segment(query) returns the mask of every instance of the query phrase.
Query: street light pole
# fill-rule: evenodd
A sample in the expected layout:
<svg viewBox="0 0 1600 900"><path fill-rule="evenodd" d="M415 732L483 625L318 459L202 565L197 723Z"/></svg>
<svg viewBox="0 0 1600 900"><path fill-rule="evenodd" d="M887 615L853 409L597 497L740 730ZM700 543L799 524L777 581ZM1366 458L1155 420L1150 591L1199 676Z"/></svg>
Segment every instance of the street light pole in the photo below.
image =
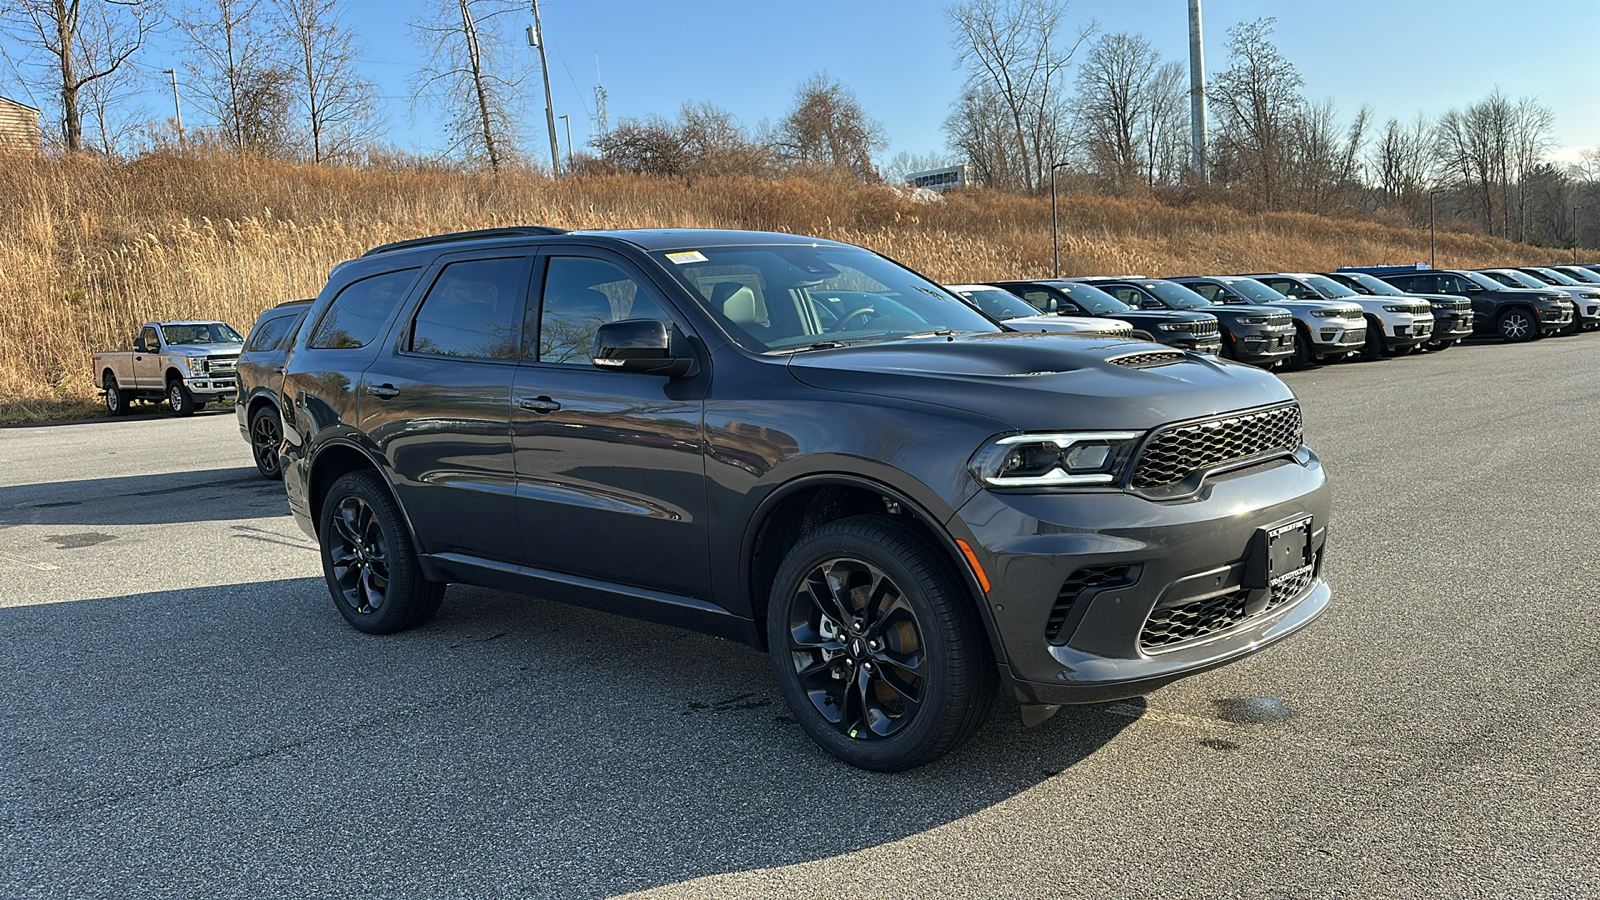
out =
<svg viewBox="0 0 1600 900"><path fill-rule="evenodd" d="M161 72L170 75L174 102L176 122L178 133L178 140L181 148L184 142L184 133L181 115L181 107L179 99L179 92L175 69L166 69Z"/></svg>
<svg viewBox="0 0 1600 900"><path fill-rule="evenodd" d="M559 176L561 171L553 110L553 106L544 37L537 0L530 0L535 25L529 34L530 41L539 52L546 104L545 108L554 175Z"/></svg>
<svg viewBox="0 0 1600 900"><path fill-rule="evenodd" d="M1578 212L1586 207L1578 205L1573 205L1574 259L1574 265L1579 265L1579 248L1581 244L1581 233L1578 226Z"/></svg>
<svg viewBox="0 0 1600 900"><path fill-rule="evenodd" d="M1442 188L1428 191L1430 222L1430 268L1436 268L1436 243L1435 220L1435 195L1445 190Z"/></svg>
<svg viewBox="0 0 1600 900"><path fill-rule="evenodd" d="M563 122L566 133L566 140L568 152L568 163L567 170L569 174L572 171L573 165L573 155L571 139L570 122L570 115L563 114L557 117Z"/></svg>
<svg viewBox="0 0 1600 900"><path fill-rule="evenodd" d="M1052 229L1053 277L1060 277L1059 230L1058 221L1057 182L1056 175L1057 170L1070 164L1066 162L1056 162L1051 165L1051 195Z"/></svg>

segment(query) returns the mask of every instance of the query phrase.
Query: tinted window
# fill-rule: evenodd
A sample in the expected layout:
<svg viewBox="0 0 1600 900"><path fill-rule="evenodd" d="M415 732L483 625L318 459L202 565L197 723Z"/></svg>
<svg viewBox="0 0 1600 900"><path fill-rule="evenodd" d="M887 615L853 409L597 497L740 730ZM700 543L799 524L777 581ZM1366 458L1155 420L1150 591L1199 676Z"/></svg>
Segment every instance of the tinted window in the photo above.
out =
<svg viewBox="0 0 1600 900"><path fill-rule="evenodd" d="M1186 283L1185 286L1205 299L1215 303L1226 302L1226 297L1222 288L1215 284L1204 282Z"/></svg>
<svg viewBox="0 0 1600 900"><path fill-rule="evenodd" d="M1009 292L998 288L963 290L958 292L991 317L1002 320L1036 315L1039 311Z"/></svg>
<svg viewBox="0 0 1600 900"><path fill-rule="evenodd" d="M1341 299L1359 296L1356 292L1347 286L1325 276L1313 274L1306 276L1306 282L1328 299Z"/></svg>
<svg viewBox="0 0 1600 900"><path fill-rule="evenodd" d="M1186 286L1174 282L1164 281L1153 281L1140 283L1141 289L1163 300L1168 307L1175 309L1191 309L1209 305L1207 299Z"/></svg>
<svg viewBox="0 0 1600 900"><path fill-rule="evenodd" d="M550 257L544 280L539 309L537 358L540 362L590 366L599 326L605 323L630 319L651 319L670 324L670 319L652 292L616 265L599 259L565 256ZM528 314L533 315L534 307L530 305Z"/></svg>
<svg viewBox="0 0 1600 900"><path fill-rule="evenodd" d="M366 278L346 286L336 297L318 324L308 343L313 349L344 349L364 347L378 336L380 330L403 297L413 277L414 270L406 269Z"/></svg>
<svg viewBox="0 0 1600 900"><path fill-rule="evenodd" d="M153 328L144 328L136 344L136 349L153 352L159 349L159 341L156 330Z"/></svg>
<svg viewBox="0 0 1600 900"><path fill-rule="evenodd" d="M287 334L289 323L293 320L293 316L279 315L260 321L251 332L245 349L249 351L276 350L282 343Z"/></svg>
<svg viewBox="0 0 1600 900"><path fill-rule="evenodd" d="M1257 303L1266 304L1282 301L1285 297L1280 293L1257 280L1248 278L1234 278L1223 280L1228 289Z"/></svg>
<svg viewBox="0 0 1600 900"><path fill-rule="evenodd" d="M162 336L168 345L194 345L212 343L243 343L244 337L225 323L200 323L196 324L178 324L161 326Z"/></svg>
<svg viewBox="0 0 1600 900"><path fill-rule="evenodd" d="M1323 299L1310 289L1290 280L1284 279L1259 279L1268 287L1291 299Z"/></svg>
<svg viewBox="0 0 1600 900"><path fill-rule="evenodd" d="M520 345L520 309L526 260L522 256L455 262L445 266L425 297L414 319L408 347L412 352L481 359L517 359Z"/></svg>

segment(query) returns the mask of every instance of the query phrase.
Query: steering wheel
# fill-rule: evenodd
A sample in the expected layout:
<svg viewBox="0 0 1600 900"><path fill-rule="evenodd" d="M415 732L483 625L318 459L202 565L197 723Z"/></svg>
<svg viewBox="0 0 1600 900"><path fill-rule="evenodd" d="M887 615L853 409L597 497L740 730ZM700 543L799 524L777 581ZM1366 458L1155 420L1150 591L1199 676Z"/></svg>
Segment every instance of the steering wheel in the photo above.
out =
<svg viewBox="0 0 1600 900"><path fill-rule="evenodd" d="M832 328L828 329L828 333L835 333L847 330L846 325L853 319L858 316L869 314L876 314L875 308L870 307L859 307L840 318Z"/></svg>

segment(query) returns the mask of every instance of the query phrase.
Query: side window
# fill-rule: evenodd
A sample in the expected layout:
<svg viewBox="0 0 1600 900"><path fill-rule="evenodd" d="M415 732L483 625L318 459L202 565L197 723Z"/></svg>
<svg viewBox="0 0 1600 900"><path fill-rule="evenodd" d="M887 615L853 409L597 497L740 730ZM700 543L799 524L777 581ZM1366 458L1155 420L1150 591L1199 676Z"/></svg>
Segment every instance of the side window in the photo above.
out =
<svg viewBox="0 0 1600 900"><path fill-rule="evenodd" d="M1108 286L1102 289L1108 290L1119 300L1131 307L1138 308L1144 306L1147 297L1141 292L1133 288L1124 286Z"/></svg>
<svg viewBox="0 0 1600 900"><path fill-rule="evenodd" d="M524 284L525 257L515 257L461 261L446 265L429 290L414 319L406 348L411 352L480 359L517 359L520 348L520 323L518 315Z"/></svg>
<svg viewBox="0 0 1600 900"><path fill-rule="evenodd" d="M285 316L276 316L260 323L251 331L244 351L276 350L293 317Z"/></svg>
<svg viewBox="0 0 1600 900"><path fill-rule="evenodd" d="M1024 290L1022 297L1031 305L1044 312L1051 312L1055 310L1057 305L1055 298L1048 292L1041 290Z"/></svg>
<svg viewBox="0 0 1600 900"><path fill-rule="evenodd" d="M526 355L541 362L590 366L600 324L631 319L651 319L671 323L653 292L618 266L600 259L571 256L552 256L548 262L538 307L537 347L527 347ZM528 316L534 316L535 305L529 304Z"/></svg>
<svg viewBox="0 0 1600 900"><path fill-rule="evenodd" d="M1442 274L1434 276L1439 292L1458 294L1466 293L1465 280L1455 275Z"/></svg>
<svg viewBox="0 0 1600 900"><path fill-rule="evenodd" d="M403 298L414 274L413 268L373 276L353 283L343 288L323 315L308 342L308 347L315 349L350 349L364 347L375 339L391 313Z"/></svg>
<svg viewBox="0 0 1600 900"><path fill-rule="evenodd" d="M1201 282L1195 283L1188 283L1184 285L1201 296L1209 302L1218 302L1218 296L1221 291L1220 287L1214 284Z"/></svg>
<svg viewBox="0 0 1600 900"><path fill-rule="evenodd" d="M159 338L155 328L146 328L142 330L135 349L147 352L155 352L159 350Z"/></svg>

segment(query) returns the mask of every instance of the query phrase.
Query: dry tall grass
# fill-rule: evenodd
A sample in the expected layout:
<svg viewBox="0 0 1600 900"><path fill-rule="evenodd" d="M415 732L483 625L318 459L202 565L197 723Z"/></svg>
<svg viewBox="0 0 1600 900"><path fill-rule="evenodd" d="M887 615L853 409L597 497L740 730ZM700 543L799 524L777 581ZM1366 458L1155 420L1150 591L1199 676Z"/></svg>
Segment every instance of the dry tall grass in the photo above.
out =
<svg viewBox="0 0 1600 900"><path fill-rule="evenodd" d="M883 187L797 179L774 182L742 177L692 183L617 175L554 181L529 174L488 176L420 171L356 171L250 160L155 157L131 162L13 157L0 160L0 421L40 415L95 400L89 357L94 350L128 346L139 323L162 318L217 317L246 330L261 309L286 299L315 295L330 267L379 243L427 234L522 223L578 227L725 227L806 233L870 246L941 280L964 281L1047 274L1051 263L1049 200L979 192L951 196L941 203L916 204ZM1245 215L1219 206L1170 207L1150 200L1067 194L1061 201L1062 267L1064 274L1221 272L1325 269L1344 264L1426 260L1427 232L1296 214ZM1439 234L1440 265L1532 264L1558 261L1563 255L1481 236Z"/></svg>

